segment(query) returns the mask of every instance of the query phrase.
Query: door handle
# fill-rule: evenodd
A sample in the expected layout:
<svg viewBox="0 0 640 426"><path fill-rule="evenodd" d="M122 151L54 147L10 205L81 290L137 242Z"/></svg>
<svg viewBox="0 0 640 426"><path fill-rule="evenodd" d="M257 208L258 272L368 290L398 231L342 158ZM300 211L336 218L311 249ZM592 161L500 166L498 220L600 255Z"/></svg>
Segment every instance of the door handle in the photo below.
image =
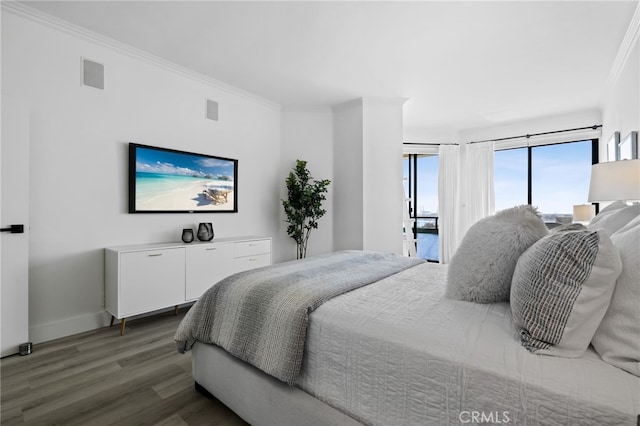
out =
<svg viewBox="0 0 640 426"><path fill-rule="evenodd" d="M24 233L24 225L22 224L14 224L6 228L2 228L1 227L0 232L21 233Z"/></svg>

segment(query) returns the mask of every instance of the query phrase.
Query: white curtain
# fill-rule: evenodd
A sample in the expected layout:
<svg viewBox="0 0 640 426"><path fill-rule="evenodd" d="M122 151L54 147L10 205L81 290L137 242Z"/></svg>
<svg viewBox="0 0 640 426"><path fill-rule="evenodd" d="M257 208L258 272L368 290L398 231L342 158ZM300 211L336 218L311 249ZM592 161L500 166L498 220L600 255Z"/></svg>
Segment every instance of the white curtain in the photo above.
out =
<svg viewBox="0 0 640 426"><path fill-rule="evenodd" d="M477 221L494 213L495 207L494 176L494 142L460 145L441 145L439 152L439 179L438 186L439 208L439 247L440 263L448 263L462 240L467 230Z"/></svg>
<svg viewBox="0 0 640 426"><path fill-rule="evenodd" d="M439 234L439 255L440 263L448 263L457 246L457 236L456 232L458 220L459 204L460 147L457 145L440 145L439 150L438 202L439 202L438 222Z"/></svg>
<svg viewBox="0 0 640 426"><path fill-rule="evenodd" d="M462 190L463 207L461 211L458 235L460 238L459 242L470 227L479 220L493 214L495 209L494 170L494 143L492 142L465 144L466 151L464 157L464 162L465 166L463 170L464 182Z"/></svg>

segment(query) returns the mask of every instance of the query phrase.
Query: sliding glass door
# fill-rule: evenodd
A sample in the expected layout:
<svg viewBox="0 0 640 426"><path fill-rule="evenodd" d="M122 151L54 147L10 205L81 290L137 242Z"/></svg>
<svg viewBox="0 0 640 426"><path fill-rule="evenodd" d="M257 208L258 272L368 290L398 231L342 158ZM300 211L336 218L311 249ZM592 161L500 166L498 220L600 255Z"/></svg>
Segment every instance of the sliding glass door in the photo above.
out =
<svg viewBox="0 0 640 426"><path fill-rule="evenodd" d="M404 160L405 192L410 199L409 204L409 215L414 221L413 234L416 241L417 257L436 262L439 260L439 238L438 215L438 156L426 154L406 154Z"/></svg>

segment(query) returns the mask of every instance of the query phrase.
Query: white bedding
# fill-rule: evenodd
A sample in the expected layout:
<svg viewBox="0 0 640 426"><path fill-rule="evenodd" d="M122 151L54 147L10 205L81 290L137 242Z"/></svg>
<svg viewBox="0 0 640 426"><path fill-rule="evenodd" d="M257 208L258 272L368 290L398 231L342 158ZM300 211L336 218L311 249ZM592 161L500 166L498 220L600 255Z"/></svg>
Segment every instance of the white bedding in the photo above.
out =
<svg viewBox="0 0 640 426"><path fill-rule="evenodd" d="M363 423L386 425L443 424L477 423L483 419L498 423L552 425L556 424L635 425L640 411L640 378L607 364L591 349L581 358L573 359L530 354L521 344L512 323L509 304L480 304L444 299L446 266L434 264L423 264L383 280L326 302L311 314L304 362L299 387Z"/></svg>

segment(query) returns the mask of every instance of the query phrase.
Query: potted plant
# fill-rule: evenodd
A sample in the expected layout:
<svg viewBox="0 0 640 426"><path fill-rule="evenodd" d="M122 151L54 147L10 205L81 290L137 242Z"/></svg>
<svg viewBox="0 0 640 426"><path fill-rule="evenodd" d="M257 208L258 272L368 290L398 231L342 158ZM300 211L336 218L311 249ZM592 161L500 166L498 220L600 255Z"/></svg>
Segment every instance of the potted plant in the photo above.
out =
<svg viewBox="0 0 640 426"><path fill-rule="evenodd" d="M288 235L295 240L297 247L297 259L306 258L307 244L311 230L318 228L318 220L327 212L322 207L322 203L326 198L327 188L331 180L313 180L306 166L308 162L301 160L296 160L296 166L289 174L285 181L287 189L287 199L282 201L286 217L285 221L289 223L287 230Z"/></svg>

